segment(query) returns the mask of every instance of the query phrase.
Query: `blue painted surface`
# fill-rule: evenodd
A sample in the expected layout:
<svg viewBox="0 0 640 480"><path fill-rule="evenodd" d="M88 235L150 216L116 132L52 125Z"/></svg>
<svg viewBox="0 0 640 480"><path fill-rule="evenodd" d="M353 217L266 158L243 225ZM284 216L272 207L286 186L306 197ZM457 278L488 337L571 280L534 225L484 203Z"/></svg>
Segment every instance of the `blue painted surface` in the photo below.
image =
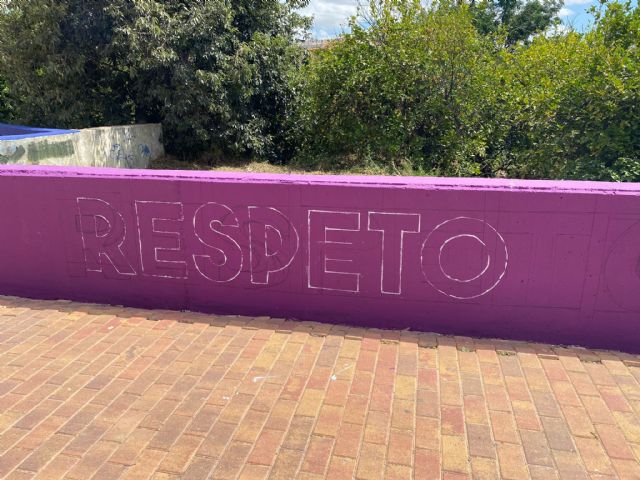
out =
<svg viewBox="0 0 640 480"><path fill-rule="evenodd" d="M66 134L77 133L80 131L76 130L72 130L54 129L5 124L0 123L0 140L16 140L26 138Z"/></svg>

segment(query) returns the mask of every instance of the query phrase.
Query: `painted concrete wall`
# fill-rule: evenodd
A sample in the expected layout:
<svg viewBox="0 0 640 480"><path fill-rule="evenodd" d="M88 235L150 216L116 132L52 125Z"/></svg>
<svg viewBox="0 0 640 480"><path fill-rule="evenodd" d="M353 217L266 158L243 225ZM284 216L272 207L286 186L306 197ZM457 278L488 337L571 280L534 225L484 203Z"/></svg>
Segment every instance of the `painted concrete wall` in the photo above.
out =
<svg viewBox="0 0 640 480"><path fill-rule="evenodd" d="M0 293L43 298L61 298L138 306L252 315L266 315L375 326L586 345L640 352L640 184L425 178L300 176L197 172L168 172L102 169L66 169L8 166L0 171L0 203L6 207L0 217Z"/></svg>
<svg viewBox="0 0 640 480"><path fill-rule="evenodd" d="M131 168L146 168L150 161L164 154L164 150L161 140L161 124L143 124L141 125L102 127L70 131L43 130L39 133L36 129L29 129L29 133L25 134L20 132L21 127L0 126L0 164L18 164Z"/></svg>

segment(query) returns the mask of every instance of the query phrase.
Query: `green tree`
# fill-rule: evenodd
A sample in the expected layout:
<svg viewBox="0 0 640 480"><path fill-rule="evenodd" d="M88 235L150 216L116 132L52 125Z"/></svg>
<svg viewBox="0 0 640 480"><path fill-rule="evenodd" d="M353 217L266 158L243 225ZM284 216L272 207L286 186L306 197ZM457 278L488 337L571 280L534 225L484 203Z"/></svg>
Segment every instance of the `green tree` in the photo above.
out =
<svg viewBox="0 0 640 480"><path fill-rule="evenodd" d="M4 79L0 76L0 122L9 122L12 118L12 111L8 93L8 88Z"/></svg>
<svg viewBox="0 0 640 480"><path fill-rule="evenodd" d="M499 33L503 35L506 46L511 46L519 42L528 42L534 36L545 32L551 27L560 23L557 15L563 4L563 0L471 0L470 9L474 24L480 33L486 35Z"/></svg>
<svg viewBox="0 0 640 480"><path fill-rule="evenodd" d="M110 50L111 22L102 7L105 2L93 1L11 0L6 7L0 11L0 70L8 83L13 100L17 120L29 124L65 127L80 127L118 123L129 123L132 119L131 105L126 90L126 75Z"/></svg>
<svg viewBox="0 0 640 480"><path fill-rule="evenodd" d="M330 47L314 54L300 75L300 88L303 93L300 98L298 124L301 128L301 150L299 158L352 167L374 164L391 171L408 170L433 174L458 175L486 174L482 159L490 124L484 116L486 96L492 91L493 49L490 41L478 33L472 24L468 9L443 2L426 7L413 0L382 0L370 4L369 8L351 21L351 32Z"/></svg>
<svg viewBox="0 0 640 480"><path fill-rule="evenodd" d="M109 9L116 23L114 42L129 69L134 99L142 117L155 121L162 120L166 128L167 141L177 153L217 149L233 154L248 154L273 160L281 158L287 150L282 132L282 123L287 115L293 93L288 82L289 71L301 64L303 52L293 41L297 28L306 27L306 20L295 13L294 8L304 4L278 1L239 0L231 4L222 0L197 1L181 2L168 2L152 0L138 0L134 2L115 2Z"/></svg>
<svg viewBox="0 0 640 480"><path fill-rule="evenodd" d="M297 31L308 26L307 20L295 12L307 0L233 0L113 0L11 0L8 7L0 12L0 69L5 75L14 98L16 117L22 122L66 127L81 127L160 120L165 128L165 141L170 151L191 155L203 150L220 150L230 154L278 158L286 149L281 125L288 112L292 94L288 80L289 72L301 63L303 56L294 39Z"/></svg>
<svg viewBox="0 0 640 480"><path fill-rule="evenodd" d="M604 3L596 10L594 28L583 36L576 33L549 38L539 37L529 47L523 46L503 54L503 62L499 74L505 87L499 92L497 103L502 107L496 113L496 124L502 127L492 152L501 169L510 176L536 178L560 178L640 181L640 64L640 11L629 3Z"/></svg>

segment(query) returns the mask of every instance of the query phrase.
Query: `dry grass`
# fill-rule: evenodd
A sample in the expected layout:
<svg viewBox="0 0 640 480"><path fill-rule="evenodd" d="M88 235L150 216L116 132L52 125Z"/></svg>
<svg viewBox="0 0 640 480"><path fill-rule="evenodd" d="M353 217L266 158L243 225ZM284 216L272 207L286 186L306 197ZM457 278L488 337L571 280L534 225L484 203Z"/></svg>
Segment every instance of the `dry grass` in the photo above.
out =
<svg viewBox="0 0 640 480"><path fill-rule="evenodd" d="M233 171L237 172L260 173L307 174L342 175L414 175L410 170L404 170L391 172L382 168L373 167L333 168L320 165L307 166L302 164L286 165L277 165L264 161L259 161L244 159L231 159L210 155L206 155L194 160L180 160L168 154L151 162L149 169L175 170Z"/></svg>
<svg viewBox="0 0 640 480"><path fill-rule="evenodd" d="M170 156L165 156L151 162L149 168L153 169L172 170L194 170L227 171L258 173L297 173L320 174L344 174L346 172L330 171L315 169L306 169L298 167L283 165L275 165L265 161L204 159L192 160L180 160Z"/></svg>

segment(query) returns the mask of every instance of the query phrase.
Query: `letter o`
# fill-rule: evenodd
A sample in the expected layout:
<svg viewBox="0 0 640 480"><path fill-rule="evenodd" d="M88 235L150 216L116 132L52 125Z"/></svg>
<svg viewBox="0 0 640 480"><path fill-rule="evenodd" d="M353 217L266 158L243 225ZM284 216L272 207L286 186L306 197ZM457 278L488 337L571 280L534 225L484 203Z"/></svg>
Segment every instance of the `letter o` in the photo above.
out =
<svg viewBox="0 0 640 480"><path fill-rule="evenodd" d="M428 234L422 245L421 254L421 264L422 272L426 280L435 290L448 297L461 300L477 298L489 293L500 283L506 272L508 264L508 251L504 239L496 229L484 220L461 216L441 222ZM443 250L452 245L460 238L469 238L480 244L487 253L487 258L479 272L467 278L460 278L448 272L446 267L443 263ZM470 233L481 230L481 234Z"/></svg>

